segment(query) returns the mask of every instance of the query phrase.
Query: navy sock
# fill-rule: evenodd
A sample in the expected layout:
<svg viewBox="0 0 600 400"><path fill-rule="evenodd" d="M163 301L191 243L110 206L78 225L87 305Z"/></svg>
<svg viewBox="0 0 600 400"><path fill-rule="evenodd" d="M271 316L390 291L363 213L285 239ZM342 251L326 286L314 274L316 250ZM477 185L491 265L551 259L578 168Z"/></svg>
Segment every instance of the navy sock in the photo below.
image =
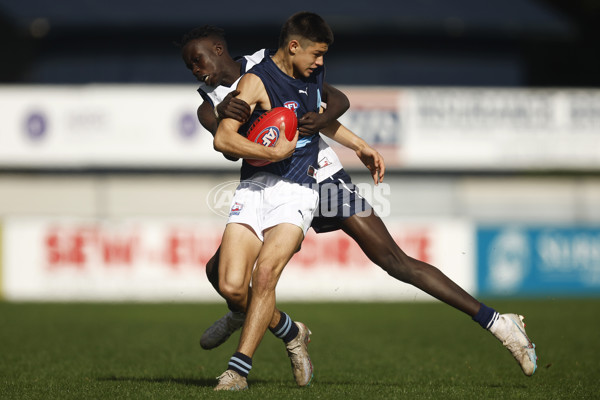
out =
<svg viewBox="0 0 600 400"><path fill-rule="evenodd" d="M489 329L498 318L500 314L493 309L489 307L482 303L480 303L481 307L478 312L472 319L477 322L485 329Z"/></svg>
<svg viewBox="0 0 600 400"><path fill-rule="evenodd" d="M230 359L228 365L228 369L234 370L243 377L247 377L252 367L252 358L247 356L240 352L236 352Z"/></svg>
<svg viewBox="0 0 600 400"><path fill-rule="evenodd" d="M268 329L276 336L281 339L286 343L287 343L297 337L299 331L298 327L285 312L280 311L280 320L276 327Z"/></svg>

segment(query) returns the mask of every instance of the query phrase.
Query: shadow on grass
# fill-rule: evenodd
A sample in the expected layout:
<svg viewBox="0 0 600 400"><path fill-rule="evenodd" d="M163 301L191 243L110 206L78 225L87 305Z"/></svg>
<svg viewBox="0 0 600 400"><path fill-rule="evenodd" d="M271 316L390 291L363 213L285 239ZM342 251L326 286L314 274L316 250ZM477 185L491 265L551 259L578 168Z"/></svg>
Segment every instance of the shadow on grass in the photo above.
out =
<svg viewBox="0 0 600 400"><path fill-rule="evenodd" d="M217 383L217 378L212 378L208 379L204 378L187 378L165 377L142 377L120 376L111 375L109 376L100 377L96 379L101 382L133 382L156 383L172 383L189 386L210 387L214 387ZM251 380L252 383L262 383L262 380Z"/></svg>
<svg viewBox="0 0 600 400"><path fill-rule="evenodd" d="M129 382L136 383L136 382L165 384L171 383L189 386L213 388L218 381L214 378L188 378L166 377L142 377L109 375L97 378L97 381L104 382ZM348 387L366 385L387 388L405 389L407 384L400 382L392 382L376 381L362 382L342 380L326 380L316 380L311 383L311 387L326 386L336 387L336 386L348 388ZM509 383L491 383L483 386L495 389L515 389L519 390L526 389L527 385L523 384ZM276 380L250 379L248 382L250 386L258 384L267 384L282 385L286 386L287 384ZM301 388L289 383L290 387L301 390L305 390L308 388Z"/></svg>
<svg viewBox="0 0 600 400"><path fill-rule="evenodd" d="M482 386L490 388L495 388L508 389L506 388L515 389L526 389L529 387L525 384L511 383L489 383Z"/></svg>
<svg viewBox="0 0 600 400"><path fill-rule="evenodd" d="M399 387L403 387L402 383L385 382L371 381L350 381L340 380L336 381L330 380L319 380L311 382L311 386L329 386L334 387L339 386L344 388L365 386L366 385L374 387L392 387L390 388Z"/></svg>

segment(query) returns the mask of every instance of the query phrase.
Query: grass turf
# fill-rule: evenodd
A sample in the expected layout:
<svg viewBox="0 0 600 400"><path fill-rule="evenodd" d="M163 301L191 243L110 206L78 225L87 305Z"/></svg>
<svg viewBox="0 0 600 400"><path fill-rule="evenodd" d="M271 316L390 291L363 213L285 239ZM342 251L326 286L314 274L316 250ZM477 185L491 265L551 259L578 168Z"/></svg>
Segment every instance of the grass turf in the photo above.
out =
<svg viewBox="0 0 600 400"><path fill-rule="evenodd" d="M518 312L526 315L527 329L538 350L538 370L532 378L525 377L516 363L498 341L461 313L440 303L330 303L284 304L280 307L295 319L305 322L313 332L310 350L315 369L315 377L310 388L296 388L283 344L268 332L255 357L249 380L250 390L243 393L212 392L216 377L223 371L237 343L238 334L216 350L204 351L197 345L201 332L226 311L222 304L66 304L0 303L0 399L138 399L234 398L257 399L394 399L591 399L600 397L600 367L597 358L600 353L598 314L600 299L551 299L547 300L501 300L485 302L502 312Z"/></svg>

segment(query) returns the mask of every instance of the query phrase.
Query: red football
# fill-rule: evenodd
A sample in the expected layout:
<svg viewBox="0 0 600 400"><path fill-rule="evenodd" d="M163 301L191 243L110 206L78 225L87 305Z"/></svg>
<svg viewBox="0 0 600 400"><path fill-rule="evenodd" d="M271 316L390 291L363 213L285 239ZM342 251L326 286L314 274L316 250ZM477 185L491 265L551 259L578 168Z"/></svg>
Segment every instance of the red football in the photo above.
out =
<svg viewBox="0 0 600 400"><path fill-rule="evenodd" d="M290 109L286 107L275 107L259 116L254 122L248 130L247 134L247 138L252 141L268 147L273 147L278 141L280 133L280 126L283 121L285 124L285 133L288 140L292 140L296 134L297 126L297 119L295 113ZM254 166L263 166L269 164L271 161L248 159L245 161Z"/></svg>

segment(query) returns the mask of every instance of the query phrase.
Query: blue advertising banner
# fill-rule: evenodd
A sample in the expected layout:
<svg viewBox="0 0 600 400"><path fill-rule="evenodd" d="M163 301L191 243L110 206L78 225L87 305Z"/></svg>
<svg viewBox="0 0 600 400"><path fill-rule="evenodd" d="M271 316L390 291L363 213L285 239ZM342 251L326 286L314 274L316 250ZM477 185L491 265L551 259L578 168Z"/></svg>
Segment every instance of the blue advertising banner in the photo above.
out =
<svg viewBox="0 0 600 400"><path fill-rule="evenodd" d="M600 227L528 227L508 226L478 227L477 234L478 294L483 295L521 295L525 296L546 295L600 295Z"/></svg>

